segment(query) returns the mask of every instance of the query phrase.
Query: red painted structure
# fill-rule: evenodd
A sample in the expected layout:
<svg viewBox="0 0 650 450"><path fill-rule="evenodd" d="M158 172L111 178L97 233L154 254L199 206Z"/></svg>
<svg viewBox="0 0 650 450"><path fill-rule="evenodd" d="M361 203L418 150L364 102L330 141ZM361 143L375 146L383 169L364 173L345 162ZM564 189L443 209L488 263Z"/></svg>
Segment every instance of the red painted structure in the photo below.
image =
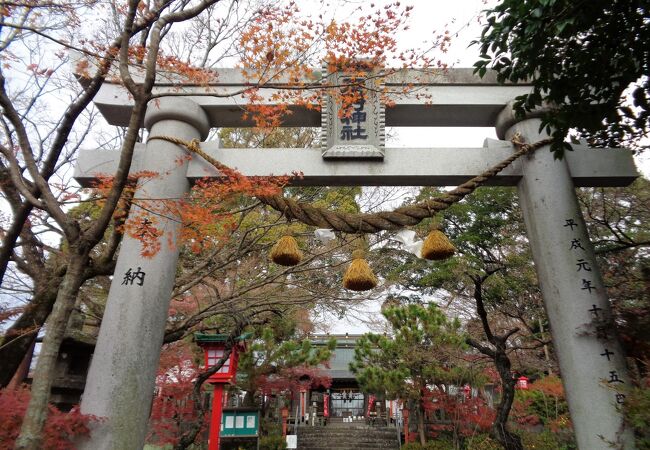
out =
<svg viewBox="0 0 650 450"><path fill-rule="evenodd" d="M519 389L524 390L528 390L529 388L528 383L529 379L527 377L523 376L522 376L518 378L516 386Z"/></svg>
<svg viewBox="0 0 650 450"><path fill-rule="evenodd" d="M288 423L287 422L289 414L289 411L287 407L283 407L281 410L282 424L282 435L284 438L287 434Z"/></svg>
<svg viewBox="0 0 650 450"><path fill-rule="evenodd" d="M368 399L368 405L366 411L366 418L370 417L370 414L372 410L376 399L375 395L373 395L371 394Z"/></svg>
<svg viewBox="0 0 650 450"><path fill-rule="evenodd" d="M330 395L328 394L323 394L323 415L325 418L329 418L329 409Z"/></svg>
<svg viewBox="0 0 650 450"><path fill-rule="evenodd" d="M249 335L242 335L236 339L236 344L232 347L230 356L219 370L208 378L207 382L213 385L214 389L213 394L212 408L209 433L209 450L219 450L222 414L223 406L223 388L225 384L230 383L234 380L237 372L239 353L245 349L244 341ZM211 334L195 333L195 341L204 351L204 358L206 370L216 365L224 356L226 344L229 336L224 334Z"/></svg>
<svg viewBox="0 0 650 450"><path fill-rule="evenodd" d="M300 416L303 420L304 419L307 413L307 395L308 389L305 385L301 385L299 390L300 400L299 404L300 406Z"/></svg>
<svg viewBox="0 0 650 450"><path fill-rule="evenodd" d="M469 400L471 397L471 395L472 391L470 386L466 384L463 388L464 393L465 397L465 398Z"/></svg>
<svg viewBox="0 0 650 450"><path fill-rule="evenodd" d="M402 412L403 422L405 440L405 444L406 443L410 442L409 437L409 411L407 408L403 408Z"/></svg>

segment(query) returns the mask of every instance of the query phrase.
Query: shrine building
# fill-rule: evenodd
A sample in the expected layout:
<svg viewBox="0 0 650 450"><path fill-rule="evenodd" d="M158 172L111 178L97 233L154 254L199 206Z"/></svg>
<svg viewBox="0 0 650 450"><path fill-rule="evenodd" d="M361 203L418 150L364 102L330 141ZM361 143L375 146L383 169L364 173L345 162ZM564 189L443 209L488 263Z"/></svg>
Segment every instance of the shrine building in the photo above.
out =
<svg viewBox="0 0 650 450"><path fill-rule="evenodd" d="M332 381L329 388L318 386L301 388L299 394L294 396L291 406L291 415L295 414L299 421L305 422L310 420L310 414L316 413L315 421L322 424L328 422L346 422L365 421L368 416L378 414L385 418L393 417L397 409L395 401L378 402L375 395L362 392L354 374L350 369L349 365L353 361L356 342L362 335L345 334L336 335L316 335L312 337L311 344L315 347L326 346L330 339L336 339L336 345L329 362L318 367Z"/></svg>

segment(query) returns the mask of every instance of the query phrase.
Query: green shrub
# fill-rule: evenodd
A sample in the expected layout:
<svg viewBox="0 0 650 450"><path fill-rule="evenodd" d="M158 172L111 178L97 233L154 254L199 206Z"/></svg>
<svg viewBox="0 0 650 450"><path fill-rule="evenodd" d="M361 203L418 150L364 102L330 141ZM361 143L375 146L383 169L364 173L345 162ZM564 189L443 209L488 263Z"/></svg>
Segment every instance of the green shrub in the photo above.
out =
<svg viewBox="0 0 650 450"><path fill-rule="evenodd" d="M522 439L522 444L525 449L544 450L569 450L576 449L575 443L563 433L554 433L548 430L544 430L542 433L525 432L521 432L520 435Z"/></svg>
<svg viewBox="0 0 650 450"><path fill-rule="evenodd" d="M407 443L402 445L400 449L401 450L423 450L423 446L419 443L414 442L410 443Z"/></svg>
<svg viewBox="0 0 650 450"><path fill-rule="evenodd" d="M634 388L628 394L625 400L625 416L628 423L633 428L635 432L637 448L640 450L650 450L650 386L643 388Z"/></svg>
<svg viewBox="0 0 650 450"><path fill-rule="evenodd" d="M502 447L500 443L487 434L482 434L471 437L465 438L466 448L469 450L500 450Z"/></svg>
<svg viewBox="0 0 650 450"><path fill-rule="evenodd" d="M286 443L286 439L282 436L274 435L266 436L260 438L259 445L259 450L285 450L287 447Z"/></svg>
<svg viewBox="0 0 650 450"><path fill-rule="evenodd" d="M426 450L453 450L454 446L452 442L442 439L438 439L427 442L423 449Z"/></svg>
<svg viewBox="0 0 650 450"><path fill-rule="evenodd" d="M401 450L453 450L454 448L453 444L449 441L442 439L438 439L429 441L423 446L419 443L412 443L404 444L401 448Z"/></svg>
<svg viewBox="0 0 650 450"><path fill-rule="evenodd" d="M276 436L281 435L282 431L282 426L277 419L271 418L261 418L260 423L261 433L266 436L266 435L271 436Z"/></svg>
<svg viewBox="0 0 650 450"><path fill-rule="evenodd" d="M549 395L537 390L528 390L530 391L517 390L515 399L518 404L523 406L524 418L531 416L539 418L539 422L546 425L563 416L568 414L568 405L563 398Z"/></svg>

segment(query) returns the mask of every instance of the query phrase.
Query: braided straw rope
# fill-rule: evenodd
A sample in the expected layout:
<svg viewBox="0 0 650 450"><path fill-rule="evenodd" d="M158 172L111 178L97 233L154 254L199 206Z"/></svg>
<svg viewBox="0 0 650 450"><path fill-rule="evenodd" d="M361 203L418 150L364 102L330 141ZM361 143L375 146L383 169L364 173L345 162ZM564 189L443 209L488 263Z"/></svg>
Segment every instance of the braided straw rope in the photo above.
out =
<svg viewBox="0 0 650 450"><path fill-rule="evenodd" d="M384 230L397 230L407 226L412 226L427 218L433 217L439 212L443 211L461 200L511 164L520 157L551 143L551 137L531 144L523 143L518 136L512 138L513 143L519 149L509 157L452 190L444 193L439 197L415 204L398 208L392 211L372 213L345 213L321 208L278 195L257 197L262 203L275 209L280 212L289 220L296 220L309 225L321 228L327 228L346 233L374 233ZM161 139L184 147L202 157L220 171L239 174L207 154L200 147L199 141L195 139L189 142L177 138L166 136L156 136L149 139Z"/></svg>

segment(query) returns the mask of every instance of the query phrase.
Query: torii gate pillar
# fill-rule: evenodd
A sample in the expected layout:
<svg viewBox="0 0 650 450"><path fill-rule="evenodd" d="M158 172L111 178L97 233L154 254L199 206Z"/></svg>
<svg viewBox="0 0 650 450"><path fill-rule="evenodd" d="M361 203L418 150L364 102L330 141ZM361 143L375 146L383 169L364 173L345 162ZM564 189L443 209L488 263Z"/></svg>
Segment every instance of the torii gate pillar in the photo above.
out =
<svg viewBox="0 0 650 450"><path fill-rule="evenodd" d="M578 446L582 450L595 450L615 448L635 449L632 431L625 427L620 409L625 400L625 390L629 385L623 351L614 333L610 307L602 279L575 192L574 186L566 159L556 160L547 146L522 159L522 177L517 186L524 218L549 322ZM534 143L549 136L539 131L541 119L536 118L516 119L510 104L500 113L496 126L499 139L509 139L518 132L527 142Z"/></svg>
<svg viewBox="0 0 650 450"><path fill-rule="evenodd" d="M157 218L156 228L162 231L160 250L151 259L140 256L141 242L124 234L104 314L81 405L81 412L110 419L97 425L92 431L92 440L78 443L79 448L90 450L129 450L143 448L160 355L179 253L176 246L180 223L172 217L173 211ZM190 190L187 175L188 160L184 148L162 140L150 140L154 136L165 135L187 140L206 137L210 128L208 117L201 107L191 100L178 97L166 97L151 102L148 106L145 121L150 136L144 154L144 167L158 175L142 184L135 193L134 199L180 199ZM138 206L133 205L130 217L137 213Z"/></svg>

